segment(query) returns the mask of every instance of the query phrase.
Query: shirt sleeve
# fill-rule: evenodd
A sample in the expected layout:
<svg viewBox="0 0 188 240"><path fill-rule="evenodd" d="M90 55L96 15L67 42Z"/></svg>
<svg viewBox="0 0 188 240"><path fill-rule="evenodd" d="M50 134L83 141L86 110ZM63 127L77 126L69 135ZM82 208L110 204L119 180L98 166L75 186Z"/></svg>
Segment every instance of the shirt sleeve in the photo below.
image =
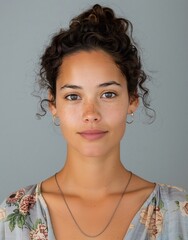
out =
<svg viewBox="0 0 188 240"><path fill-rule="evenodd" d="M175 239L184 240L188 239L188 192L180 188L174 187L168 187L165 192L167 201L166 202L166 210L167 220L166 224L169 235L169 239Z"/></svg>
<svg viewBox="0 0 188 240"><path fill-rule="evenodd" d="M46 215L45 211L40 203L39 194L37 190L37 185L32 185L21 189L11 194L0 206L0 240L4 240L6 239L12 240L29 239L33 240L38 239L48 240L48 229Z"/></svg>
<svg viewBox="0 0 188 240"><path fill-rule="evenodd" d="M6 218L6 210L5 205L3 202L0 206L0 240L4 240L5 238L5 228L4 224L5 226L4 222Z"/></svg>

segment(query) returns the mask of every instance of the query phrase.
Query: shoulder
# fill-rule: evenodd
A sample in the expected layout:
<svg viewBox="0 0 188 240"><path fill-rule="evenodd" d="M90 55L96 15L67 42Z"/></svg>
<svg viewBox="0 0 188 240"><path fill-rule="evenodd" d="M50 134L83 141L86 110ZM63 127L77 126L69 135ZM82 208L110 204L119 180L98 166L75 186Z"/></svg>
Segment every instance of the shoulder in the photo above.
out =
<svg viewBox="0 0 188 240"><path fill-rule="evenodd" d="M168 220L168 222L171 222L171 226L174 224L175 229L179 227L183 228L183 226L185 226L187 230L186 231L188 237L188 192L185 190L181 188L174 186L163 184L158 184L156 191L155 197L157 203L158 201L158 205L166 216Z"/></svg>
<svg viewBox="0 0 188 240"><path fill-rule="evenodd" d="M146 202L140 213L140 222L145 225L146 229L147 229L149 234L153 236L161 236L160 240L161 239L188 239L188 193L184 189L177 187L164 184L159 184L157 183L154 190ZM159 238L154 238L157 239Z"/></svg>
<svg viewBox="0 0 188 240"><path fill-rule="evenodd" d="M1 208L5 208L8 209L17 206L19 206L19 210L20 210L22 214L27 214L25 213L26 209L26 206L31 207L34 205L39 194L39 185L35 184L36 185L31 185L20 189L16 191L11 193L4 201L1 205ZM22 208L23 206L24 204L24 208Z"/></svg>
<svg viewBox="0 0 188 240"><path fill-rule="evenodd" d="M39 194L38 190L38 186L36 183L35 185L31 185L24 188L22 188L16 191L11 193L3 202L0 206L0 222L4 222L2 221L5 220L7 221L10 217L11 216L16 216L19 214L23 216L25 216L29 214L29 212L34 206L37 200L37 198Z"/></svg>
<svg viewBox="0 0 188 240"><path fill-rule="evenodd" d="M175 186L164 184L158 183L157 186L158 190L156 192L156 196L157 194L159 198L161 198L168 204L172 202L176 202L174 203L188 201L188 193L185 189Z"/></svg>
<svg viewBox="0 0 188 240"><path fill-rule="evenodd" d="M41 202L40 191L40 184L31 185L20 189L10 194L4 201L0 206L0 236L5 236L3 239L18 235L21 236L27 236L37 229L37 227L43 223L45 223L45 219L44 212ZM28 233L31 229L32 231L29 233ZM18 238L13 238L16 239Z"/></svg>
<svg viewBox="0 0 188 240"><path fill-rule="evenodd" d="M188 193L185 189L178 187L165 184L160 184L159 182L156 186L154 199L155 198L157 202L163 202L165 207L165 208L169 209L172 208L179 207L179 210L185 211L187 207L187 216L188 214ZM185 209L184 210L182 209L183 205L185 205ZM186 212L185 213L186 215Z"/></svg>

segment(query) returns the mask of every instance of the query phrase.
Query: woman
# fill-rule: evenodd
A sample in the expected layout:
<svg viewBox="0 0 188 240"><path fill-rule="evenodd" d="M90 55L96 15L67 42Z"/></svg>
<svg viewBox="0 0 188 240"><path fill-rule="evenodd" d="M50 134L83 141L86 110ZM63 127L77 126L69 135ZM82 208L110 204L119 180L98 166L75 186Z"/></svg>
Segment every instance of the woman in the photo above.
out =
<svg viewBox="0 0 188 240"><path fill-rule="evenodd" d="M128 20L116 17L111 9L96 5L72 20L69 29L61 31L55 35L41 58L40 87L48 92L48 98L41 101L41 111L40 116L45 115L46 111L44 103L48 102L55 126L59 125L67 144L67 151L66 162L63 168L53 176L39 184L24 188L10 195L0 207L0 239L47 239L51 240L74 239L127 239L188 239L188 196L185 191L173 187L151 183L137 176L129 171L122 165L120 155L120 143L126 128L126 122L131 123L134 119L134 114L141 98L146 109L150 109L147 100L148 90L144 85L147 77L142 68L137 49L131 37L132 26Z"/></svg>

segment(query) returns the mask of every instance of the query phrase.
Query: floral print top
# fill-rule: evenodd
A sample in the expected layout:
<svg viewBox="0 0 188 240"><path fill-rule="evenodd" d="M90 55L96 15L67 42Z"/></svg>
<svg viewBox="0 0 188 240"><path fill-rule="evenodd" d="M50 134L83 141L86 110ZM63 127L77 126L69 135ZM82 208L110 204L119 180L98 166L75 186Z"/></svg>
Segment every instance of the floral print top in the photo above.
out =
<svg viewBox="0 0 188 240"><path fill-rule="evenodd" d="M156 184L155 188L151 194L134 217L124 238L124 240L132 240L136 239L143 240L188 240L188 193L181 189L163 184ZM36 184L22 189L10 195L0 206L0 240L55 240L55 238L52 227L48 210L44 200L40 191L40 184Z"/></svg>

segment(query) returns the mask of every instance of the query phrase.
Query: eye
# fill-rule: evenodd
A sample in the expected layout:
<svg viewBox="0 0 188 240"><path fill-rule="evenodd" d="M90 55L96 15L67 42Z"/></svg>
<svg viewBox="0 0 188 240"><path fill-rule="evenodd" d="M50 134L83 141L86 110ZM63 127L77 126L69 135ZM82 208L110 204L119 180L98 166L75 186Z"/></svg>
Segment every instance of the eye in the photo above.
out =
<svg viewBox="0 0 188 240"><path fill-rule="evenodd" d="M102 94L102 98L113 98L117 96L117 94L113 92L106 92Z"/></svg>
<svg viewBox="0 0 188 240"><path fill-rule="evenodd" d="M66 96L65 99L69 100L70 101L74 101L82 99L76 94L70 94Z"/></svg>

